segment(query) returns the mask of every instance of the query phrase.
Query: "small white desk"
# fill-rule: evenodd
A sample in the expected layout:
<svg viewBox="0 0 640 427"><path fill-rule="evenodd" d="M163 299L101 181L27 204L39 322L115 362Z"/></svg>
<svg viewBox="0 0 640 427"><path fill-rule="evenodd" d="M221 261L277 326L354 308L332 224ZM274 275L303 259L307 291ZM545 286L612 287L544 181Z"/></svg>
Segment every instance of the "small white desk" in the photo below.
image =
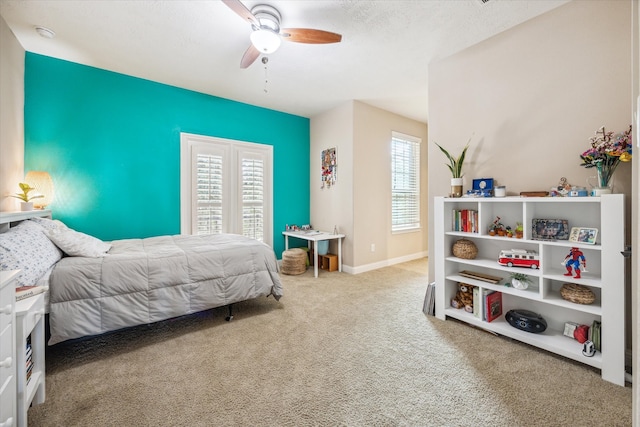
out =
<svg viewBox="0 0 640 427"><path fill-rule="evenodd" d="M312 230L311 232L301 231L285 231L281 233L285 236L285 250L288 250L289 246L288 238L292 237L313 242L314 262L314 277L318 278L318 241L338 239L338 270L342 272L342 239L346 236L343 234L336 234Z"/></svg>

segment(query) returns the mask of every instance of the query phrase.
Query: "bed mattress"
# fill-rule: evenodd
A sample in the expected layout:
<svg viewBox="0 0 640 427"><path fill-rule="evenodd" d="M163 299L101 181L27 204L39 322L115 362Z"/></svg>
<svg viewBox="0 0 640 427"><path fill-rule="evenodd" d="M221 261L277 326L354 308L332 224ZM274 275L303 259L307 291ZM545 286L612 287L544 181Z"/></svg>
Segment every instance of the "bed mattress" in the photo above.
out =
<svg viewBox="0 0 640 427"><path fill-rule="evenodd" d="M202 236L178 235L113 241L111 248L104 258L64 257L55 265L49 280L50 345L70 339L99 334L131 326L150 323L262 296L272 296L278 299L283 295L276 257L271 247L256 240L237 235L222 234Z"/></svg>

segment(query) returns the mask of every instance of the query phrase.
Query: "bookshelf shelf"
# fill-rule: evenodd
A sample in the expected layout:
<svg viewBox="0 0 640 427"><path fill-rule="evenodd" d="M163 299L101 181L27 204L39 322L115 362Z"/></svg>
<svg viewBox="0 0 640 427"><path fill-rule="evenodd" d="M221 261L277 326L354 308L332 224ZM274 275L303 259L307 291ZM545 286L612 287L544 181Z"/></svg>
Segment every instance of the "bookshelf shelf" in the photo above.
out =
<svg viewBox="0 0 640 427"><path fill-rule="evenodd" d="M474 198L470 199L436 197L434 211L436 307L436 316L441 319L454 318L485 330L523 342L599 369L603 379L624 386L625 382L624 259L620 252L624 250L624 195L614 194L597 197L556 198L542 197ZM456 294L459 282L476 286L481 296L484 292L497 291L502 293L502 315L490 322L482 320L482 306L477 315L451 307L451 300ZM596 243L592 245L564 240L535 240L533 230L534 219L567 220L569 227L595 228L599 230ZM565 322L590 325L595 321L602 322L603 348L590 358L582 354L583 345L574 339L563 335ZM529 333L511 326L505 319L504 314L511 309L524 309L540 314L548 323L547 329L541 333ZM539 254L540 264L538 269L502 266L497 261L500 251L512 249L534 251ZM559 291L564 282L587 286L596 295L593 304L578 304L563 299ZM563 260L572 247L578 247L585 255L587 266L580 279L565 276ZM522 239L488 235L489 228L498 215L503 224L514 226L518 221L524 225L524 235ZM461 259L452 254L452 245L462 237L475 243L478 253L475 259ZM505 286L514 272L527 274L532 282L526 291ZM490 283L460 275L463 270L500 277L499 283ZM462 210L474 211L466 217L472 219L474 232L456 231L460 226L460 214Z"/></svg>
<svg viewBox="0 0 640 427"><path fill-rule="evenodd" d="M15 315L15 281L18 275L19 269L14 271L0 271L0 426L11 426L16 424L16 365L16 346Z"/></svg>
<svg viewBox="0 0 640 427"><path fill-rule="evenodd" d="M36 404L43 403L45 399L45 367L44 294L38 295L16 302L16 321L17 377L17 426L27 426L27 412L32 403ZM27 343L29 339L31 350L29 353ZM29 359L32 366L28 372Z"/></svg>

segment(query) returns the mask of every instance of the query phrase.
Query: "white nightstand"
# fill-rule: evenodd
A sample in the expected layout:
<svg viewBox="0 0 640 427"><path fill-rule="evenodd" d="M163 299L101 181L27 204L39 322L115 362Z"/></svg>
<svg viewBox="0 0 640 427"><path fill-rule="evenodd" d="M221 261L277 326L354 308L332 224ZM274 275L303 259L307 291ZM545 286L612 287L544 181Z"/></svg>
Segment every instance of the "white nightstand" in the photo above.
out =
<svg viewBox="0 0 640 427"><path fill-rule="evenodd" d="M20 270L16 271L4 271L0 272L0 427L8 427L16 425L16 344L15 317L14 311L15 303L15 280Z"/></svg>
<svg viewBox="0 0 640 427"><path fill-rule="evenodd" d="M40 294L17 302L15 306L16 326L17 391L17 427L27 427L27 412L31 404L43 403L45 399L45 363L44 294ZM28 336L31 336L31 356L33 365L28 383L27 381L27 361L28 357L26 344Z"/></svg>

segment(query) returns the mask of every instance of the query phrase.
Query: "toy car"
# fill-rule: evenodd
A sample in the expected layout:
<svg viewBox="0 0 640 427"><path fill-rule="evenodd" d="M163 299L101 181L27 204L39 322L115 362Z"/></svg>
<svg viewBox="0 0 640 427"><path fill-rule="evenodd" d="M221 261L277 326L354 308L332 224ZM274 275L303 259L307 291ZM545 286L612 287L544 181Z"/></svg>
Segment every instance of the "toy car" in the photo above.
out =
<svg viewBox="0 0 640 427"><path fill-rule="evenodd" d="M499 255L498 264L510 267L516 266L519 267L525 267L535 269L539 268L540 264L540 256L536 253L538 252L520 249L513 249L509 250L502 250Z"/></svg>

